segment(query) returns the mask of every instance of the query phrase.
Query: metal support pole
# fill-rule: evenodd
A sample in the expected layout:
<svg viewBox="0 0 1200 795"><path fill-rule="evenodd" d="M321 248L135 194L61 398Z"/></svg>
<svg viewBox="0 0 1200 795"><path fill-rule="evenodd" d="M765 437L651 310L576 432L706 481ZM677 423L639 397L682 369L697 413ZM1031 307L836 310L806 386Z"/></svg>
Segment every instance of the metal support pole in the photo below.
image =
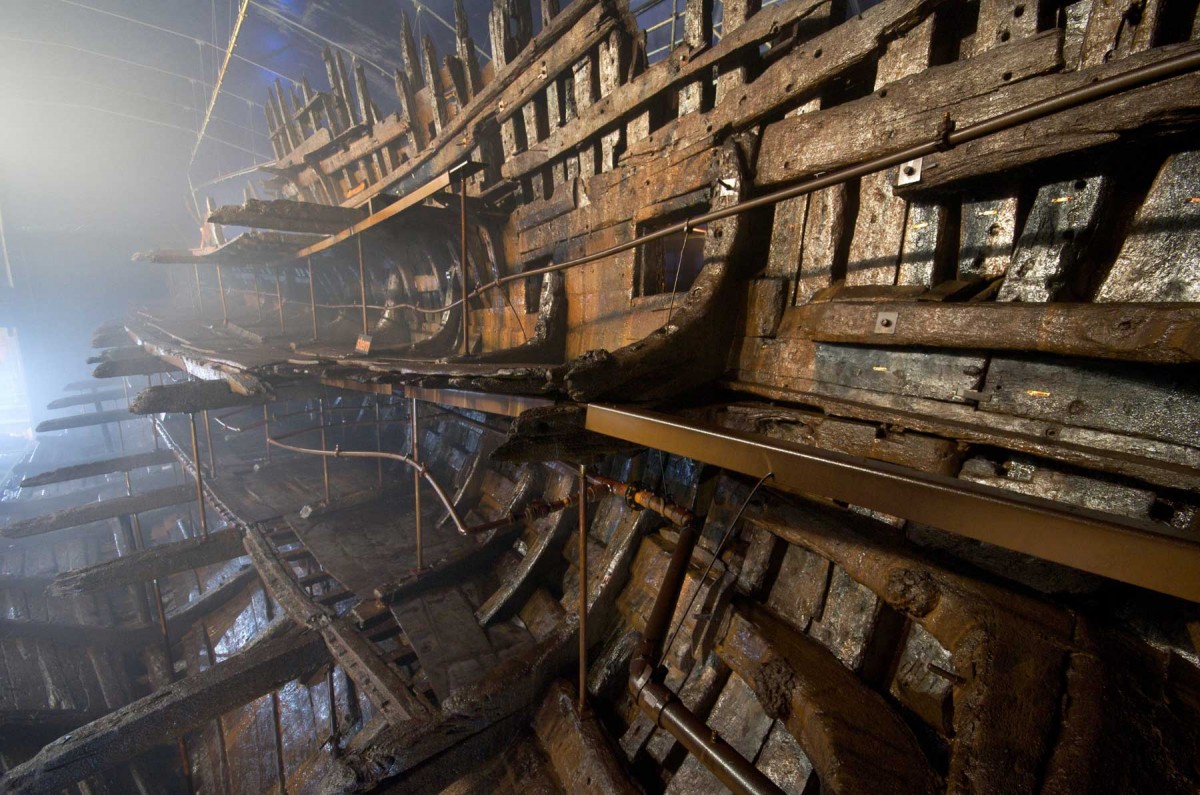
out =
<svg viewBox="0 0 1200 795"><path fill-rule="evenodd" d="M356 235L360 283L360 290L362 310L362 332L365 336L368 332L367 300L366 295L365 267L363 253L363 249L362 234Z"/></svg>
<svg viewBox="0 0 1200 795"><path fill-rule="evenodd" d="M201 283L198 265L193 265L198 306L198 315L203 319L204 311Z"/></svg>
<svg viewBox="0 0 1200 795"><path fill-rule="evenodd" d="M379 403L379 395L374 395L375 429L377 452L382 452L381 437L381 419ZM380 488L383 484L382 465L383 458L377 459L377 481Z"/></svg>
<svg viewBox="0 0 1200 795"><path fill-rule="evenodd" d="M414 468L413 473L416 557L416 567L419 572L423 567L422 526L420 493L421 477L419 469ZM410 401L410 411L411 457L414 463L419 463L418 424L417 400L414 396Z"/></svg>
<svg viewBox="0 0 1200 795"><path fill-rule="evenodd" d="M318 398L319 408L319 417L321 429L321 446L322 450L327 450L327 439L325 426L324 397ZM324 497L326 505L330 502L330 490L328 468L328 458L322 455L322 466Z"/></svg>
<svg viewBox="0 0 1200 795"><path fill-rule="evenodd" d="M264 443L266 454L266 461L270 464L271 456L270 433L269 421L270 420L268 404L264 404L263 409L264 431Z"/></svg>
<svg viewBox="0 0 1200 795"><path fill-rule="evenodd" d="M579 475L578 522L579 535L578 539L579 579L579 707L581 715L586 706L587 654L588 644L587 637L588 583L587 548L587 503L586 496L587 484L586 465L579 464Z"/></svg>
<svg viewBox="0 0 1200 795"><path fill-rule="evenodd" d="M262 297L260 291L258 272L254 272L253 274L254 286L254 292L256 300L256 311L258 323L262 324Z"/></svg>
<svg viewBox="0 0 1200 795"><path fill-rule="evenodd" d="M467 297L469 292L468 281L467 226L466 193L466 173L464 169L460 181L460 266L463 302L461 311L462 337L461 351L464 355L469 352L469 304Z"/></svg>
<svg viewBox="0 0 1200 795"><path fill-rule="evenodd" d="M313 339L315 342L318 338L318 326L315 301L315 287L313 279L313 272L311 256L307 258L307 265L309 286L310 298L310 307Z"/></svg>
<svg viewBox="0 0 1200 795"><path fill-rule="evenodd" d="M285 325L283 303L280 280L278 271L276 269L275 276L276 299L281 334L286 332Z"/></svg>
<svg viewBox="0 0 1200 795"><path fill-rule="evenodd" d="M195 413L189 414L196 490L197 496L197 504L200 520L202 537L208 539L208 532L203 494L202 473L198 455L198 446Z"/></svg>
<svg viewBox="0 0 1200 795"><path fill-rule="evenodd" d="M223 285L223 281L222 266L218 265L217 270L218 290L220 295L220 299L222 310L223 320L223 324L228 324L228 317L225 292Z"/></svg>
<svg viewBox="0 0 1200 795"><path fill-rule="evenodd" d="M159 450L159 443L158 428L153 416L148 416L153 438L154 448ZM147 388L152 387L152 377L147 374ZM125 386L126 396L126 401L128 406L128 386L127 382Z"/></svg>
<svg viewBox="0 0 1200 795"><path fill-rule="evenodd" d="M203 418L205 427L206 443L208 448L209 468L210 477L216 477L215 460L215 455L211 433L211 425L209 419L209 413L208 409L203 409Z"/></svg>

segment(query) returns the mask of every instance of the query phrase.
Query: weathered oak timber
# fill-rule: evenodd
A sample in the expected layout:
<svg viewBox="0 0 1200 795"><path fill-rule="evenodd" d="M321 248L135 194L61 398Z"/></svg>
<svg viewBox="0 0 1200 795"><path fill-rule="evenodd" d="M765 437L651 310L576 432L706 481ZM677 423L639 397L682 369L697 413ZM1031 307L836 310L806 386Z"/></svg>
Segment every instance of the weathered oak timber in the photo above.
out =
<svg viewBox="0 0 1200 795"><path fill-rule="evenodd" d="M41 433L96 426L111 423L137 419L137 416L126 409L115 409L111 410L90 412L45 420L39 423L35 428L36 432Z"/></svg>
<svg viewBox="0 0 1200 795"><path fill-rule="evenodd" d="M1034 77L1055 71L1062 65L1059 35L1051 30L1028 41L993 50L969 60L942 65L893 82L874 94L814 113L802 114L768 124L764 129L755 178L758 188L778 185L934 139L941 130L948 112L960 127L1024 103L1020 98L998 106L997 95L1029 91L1023 87Z"/></svg>
<svg viewBox="0 0 1200 795"><path fill-rule="evenodd" d="M279 199L263 200L250 198L241 205L222 206L209 216L208 221L214 223L282 231L315 234L334 234L365 218L367 214L364 208L348 208L311 202L302 202Z"/></svg>
<svg viewBox="0 0 1200 795"><path fill-rule="evenodd" d="M21 488L31 488L98 476L115 472L126 472L142 468L160 466L174 463L177 459L169 450L156 450L143 453L138 453L100 461L74 465L51 470L23 478L21 482Z"/></svg>
<svg viewBox="0 0 1200 795"><path fill-rule="evenodd" d="M510 180L528 172L541 163L553 159L577 146L636 110L659 94L708 71L714 67L758 46L778 34L783 25L816 13L825 4L825 0L792 0L766 8L712 47L702 47L697 51L686 48L677 55L653 65L636 79L616 88L613 92L587 107L587 112L554 132L544 141L505 163L502 172Z"/></svg>
<svg viewBox="0 0 1200 795"><path fill-rule="evenodd" d="M156 624L145 624L121 627L105 626L75 623L36 621L16 619L0 619L0 639L22 639L32 641L44 641L61 645L100 648L123 651L135 654L161 637L160 627Z"/></svg>
<svg viewBox="0 0 1200 795"><path fill-rule="evenodd" d="M1193 73L1129 91L1063 112L924 158L921 182L896 189L901 193L940 188L965 180L1021 169L1049 159L1134 139L1172 134L1192 128L1200 117L1200 75ZM1199 49L1200 43L1193 42L1159 48L1092 69L1034 78L989 96L988 116L1043 99L1140 66ZM963 118L952 108L949 115L960 127L977 117Z"/></svg>
<svg viewBox="0 0 1200 795"><path fill-rule="evenodd" d="M196 492L192 485L180 485L126 497L120 497L104 501L66 509L35 518L13 522L0 529L0 538L21 538L49 533L54 531L119 517L191 502L195 500Z"/></svg>
<svg viewBox="0 0 1200 795"><path fill-rule="evenodd" d="M909 727L885 702L817 641L801 633L792 633L766 611L748 606L747 615L736 611L716 651L754 690L768 715L786 722L789 730L807 751L824 787L829 786L839 793L874 793L878 792L935 793L940 785Z"/></svg>
<svg viewBox="0 0 1200 795"><path fill-rule="evenodd" d="M21 795L56 792L96 772L124 762L153 747L204 724L231 709L248 702L321 665L329 657L318 633L307 631L276 632L275 628L249 647L206 670L181 680L75 730L67 737L48 746L30 760L9 770L0 780L0 790Z"/></svg>
<svg viewBox="0 0 1200 795"><path fill-rule="evenodd" d="M352 623L313 601L290 575L286 564L281 560L258 528L252 526L247 529L244 544L267 589L292 620L317 629L335 658L370 698L372 702L390 722L399 723L426 715L430 712L429 706L419 699L372 645Z"/></svg>
<svg viewBox="0 0 1200 795"><path fill-rule="evenodd" d="M725 367L737 316L726 310L747 276L739 267L737 248L744 241L746 226L743 216L732 216L709 225L704 246L704 267L686 296L680 299L670 323L641 340L612 352L594 351L568 363L564 380L567 391L574 400L585 401L607 398L651 400L673 394L711 379ZM717 180L712 207L716 209L737 201L745 192L747 179L741 153L732 142L721 148ZM689 360L686 369L679 366L681 359Z"/></svg>
<svg viewBox="0 0 1200 795"><path fill-rule="evenodd" d="M85 394L68 396L56 399L48 403L46 407L49 411L79 405L88 405L110 401L124 400L125 394L124 390L107 390L103 391Z"/></svg>
<svg viewBox="0 0 1200 795"><path fill-rule="evenodd" d="M175 413L191 413L206 410L256 405L272 401L276 395L264 390L249 394L240 394L232 390L227 380L198 380L162 386L151 386L142 391L130 402L129 411L136 415Z"/></svg>
<svg viewBox="0 0 1200 795"><path fill-rule="evenodd" d="M171 372L180 369L173 365L153 356L148 356L143 359L102 362L93 369L93 378L107 378L137 375L147 375Z"/></svg>
<svg viewBox="0 0 1200 795"><path fill-rule="evenodd" d="M138 584L180 572L230 560L245 554L240 532L232 529L211 533L208 539L196 538L159 545L91 566L62 573L57 576L51 589L51 595L65 595Z"/></svg>
<svg viewBox="0 0 1200 795"><path fill-rule="evenodd" d="M1060 303L1056 304L975 302L969 303L902 302L885 300L865 302L815 302L787 311L794 316L797 327L815 341L882 346L912 346L960 349L1035 351L1065 355L1171 364L1193 363L1200 360L1200 306L1195 304L1141 303L1111 304ZM881 330L878 322L884 312L889 325Z"/></svg>

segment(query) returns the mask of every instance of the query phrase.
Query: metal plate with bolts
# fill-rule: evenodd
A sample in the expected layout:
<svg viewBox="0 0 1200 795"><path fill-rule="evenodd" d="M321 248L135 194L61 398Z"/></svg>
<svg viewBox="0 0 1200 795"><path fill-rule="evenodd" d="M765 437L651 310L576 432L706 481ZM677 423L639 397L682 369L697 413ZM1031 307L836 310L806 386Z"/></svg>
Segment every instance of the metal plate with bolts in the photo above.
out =
<svg viewBox="0 0 1200 795"><path fill-rule="evenodd" d="M899 171L897 181L897 186L903 186L920 182L921 180L923 158L918 158L902 163L899 167Z"/></svg>
<svg viewBox="0 0 1200 795"><path fill-rule="evenodd" d="M896 326L898 319L898 313L885 311L877 313L874 329L874 334L885 334L890 335L895 334Z"/></svg>

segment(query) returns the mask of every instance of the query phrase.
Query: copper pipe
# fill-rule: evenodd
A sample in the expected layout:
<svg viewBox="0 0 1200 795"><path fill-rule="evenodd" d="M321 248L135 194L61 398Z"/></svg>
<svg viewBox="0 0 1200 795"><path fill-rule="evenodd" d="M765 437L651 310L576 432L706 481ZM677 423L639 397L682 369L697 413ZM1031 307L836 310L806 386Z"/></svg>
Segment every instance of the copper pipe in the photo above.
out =
<svg viewBox="0 0 1200 795"><path fill-rule="evenodd" d="M588 648L587 629L588 595L589 591L588 572L587 539L587 480L586 465L580 464L578 468L578 516L579 600L578 604L579 634L579 707L581 715L586 708L587 652Z"/></svg>
<svg viewBox="0 0 1200 795"><path fill-rule="evenodd" d="M318 327L315 297L315 287L313 277L312 259L310 255L307 259L307 264L310 299L310 306L313 340L318 341Z"/></svg>
<svg viewBox="0 0 1200 795"><path fill-rule="evenodd" d="M468 534L475 535L519 523L535 521L557 511L577 506L579 499L579 494L573 494L565 498L548 503L541 501L535 501L523 511L511 511L500 518L481 524L468 527ZM597 486L589 486L586 493L586 502L592 503L609 493L607 489Z"/></svg>
<svg viewBox="0 0 1200 795"><path fill-rule="evenodd" d="M217 265L217 271L218 289L220 296L223 320L223 324L228 325L228 317L225 291L223 286L222 267L223 266Z"/></svg>
<svg viewBox="0 0 1200 795"><path fill-rule="evenodd" d="M415 539L415 545L416 567L418 572L423 569L423 549L421 503L420 498L420 486L421 480L420 473L414 469L413 477L414 495ZM414 463L419 464L419 436L417 399L413 397L410 402L411 459Z"/></svg>
<svg viewBox="0 0 1200 795"><path fill-rule="evenodd" d="M203 539L208 539L208 531L203 493L202 475L198 457L198 446L195 414L189 414L194 468L194 474L197 496L197 503Z"/></svg>
<svg viewBox="0 0 1200 795"><path fill-rule="evenodd" d="M397 453L366 451L344 451L339 448L332 450L306 448L287 444L273 437L269 442L279 448L303 454L340 458L370 458L381 457L386 459L399 461L416 470L431 487L453 522L458 532L463 535L469 535L469 530L455 509L453 503L443 489L424 466L414 461L408 456Z"/></svg>

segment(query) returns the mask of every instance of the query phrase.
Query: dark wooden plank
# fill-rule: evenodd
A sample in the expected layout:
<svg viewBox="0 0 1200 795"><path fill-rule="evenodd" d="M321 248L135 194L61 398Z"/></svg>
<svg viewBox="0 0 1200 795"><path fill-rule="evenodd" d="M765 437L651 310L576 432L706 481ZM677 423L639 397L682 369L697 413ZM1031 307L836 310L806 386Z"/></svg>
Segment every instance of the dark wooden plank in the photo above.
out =
<svg viewBox="0 0 1200 795"><path fill-rule="evenodd" d="M32 488L102 475L115 472L127 472L137 469L172 464L176 459L169 450L154 450L100 461L74 465L51 470L23 478L21 482L21 488Z"/></svg>
<svg viewBox="0 0 1200 795"><path fill-rule="evenodd" d="M73 731L69 737L46 747L33 758L7 772L0 780L0 789L14 794L57 791L97 772L113 767L155 746L202 725L233 708L246 703L321 665L329 657L319 634L311 631L268 631L261 640L211 668L181 680Z"/></svg>
<svg viewBox="0 0 1200 795"><path fill-rule="evenodd" d="M1144 303L1099 304L1063 303L943 303L912 301L845 302L816 302L787 312L790 322L814 341L858 344L879 347L906 346L940 348L1047 352L1064 355L1172 364L1200 362L1200 306Z"/></svg>
<svg viewBox="0 0 1200 795"><path fill-rule="evenodd" d="M195 487L188 485L180 485L126 497L119 497L100 502L69 508L31 519L13 522L0 529L0 538L23 538L119 517L186 503L196 500Z"/></svg>
<svg viewBox="0 0 1200 795"><path fill-rule="evenodd" d="M83 569L62 573L56 578L51 590L53 595L64 595L139 584L154 579L167 577L172 574L222 562L245 554L241 540L241 534L234 529L214 533L207 539L196 538L164 544L99 563Z"/></svg>

